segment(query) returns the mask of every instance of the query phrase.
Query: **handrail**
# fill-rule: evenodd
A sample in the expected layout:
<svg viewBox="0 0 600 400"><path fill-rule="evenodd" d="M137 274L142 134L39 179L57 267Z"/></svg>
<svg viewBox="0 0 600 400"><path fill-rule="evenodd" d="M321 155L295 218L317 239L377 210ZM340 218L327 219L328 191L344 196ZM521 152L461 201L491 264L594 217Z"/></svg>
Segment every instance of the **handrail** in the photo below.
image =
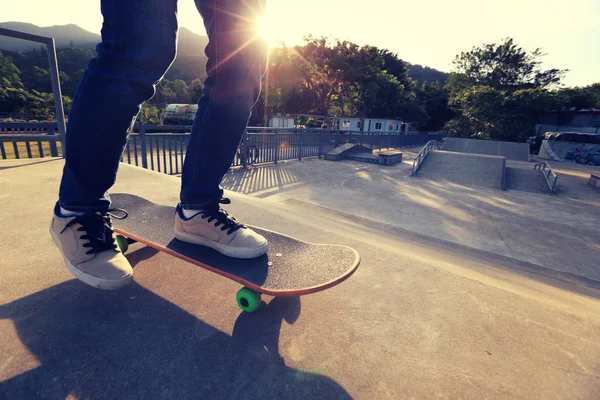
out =
<svg viewBox="0 0 600 400"><path fill-rule="evenodd" d="M410 176L414 176L418 170L425 158L429 153L431 151L435 149L440 149L439 144L436 140L432 140L427 143L415 158Z"/></svg>
<svg viewBox="0 0 600 400"><path fill-rule="evenodd" d="M545 179L546 182L549 189L552 193L556 194L556 185L558 177L556 173L552 169L550 165L545 161L534 165L534 170L540 170Z"/></svg>
<svg viewBox="0 0 600 400"><path fill-rule="evenodd" d="M41 36L4 28L0 28L0 36L5 36L41 43L46 45L49 65L49 70L53 93L57 127L60 136L63 140L63 146L66 133L66 127L61 89L55 43L54 38Z"/></svg>

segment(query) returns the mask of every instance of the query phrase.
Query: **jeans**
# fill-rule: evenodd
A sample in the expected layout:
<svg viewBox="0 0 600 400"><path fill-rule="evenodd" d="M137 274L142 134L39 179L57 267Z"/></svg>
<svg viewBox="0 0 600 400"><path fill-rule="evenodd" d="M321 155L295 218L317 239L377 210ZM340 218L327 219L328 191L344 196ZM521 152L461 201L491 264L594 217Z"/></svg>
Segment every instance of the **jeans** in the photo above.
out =
<svg viewBox="0 0 600 400"><path fill-rule="evenodd" d="M110 206L110 197L107 192L115 182L120 159L132 127L143 102L154 96L156 85L163 77L175 58L178 28L177 17L177 0L101 0L101 8L104 19L102 30L102 41L97 47L97 56L91 60L76 90L68 120L65 147L65 163L59 194L59 205L73 211L106 211ZM250 113L259 96L261 80L266 70L267 43L257 37L255 22L264 9L264 0L194 0L203 19L209 41L205 51L208 58L206 69L207 74L192 129L182 172L180 199L183 208L192 209L199 208L222 197L223 193L220 183L229 169L250 117Z"/></svg>

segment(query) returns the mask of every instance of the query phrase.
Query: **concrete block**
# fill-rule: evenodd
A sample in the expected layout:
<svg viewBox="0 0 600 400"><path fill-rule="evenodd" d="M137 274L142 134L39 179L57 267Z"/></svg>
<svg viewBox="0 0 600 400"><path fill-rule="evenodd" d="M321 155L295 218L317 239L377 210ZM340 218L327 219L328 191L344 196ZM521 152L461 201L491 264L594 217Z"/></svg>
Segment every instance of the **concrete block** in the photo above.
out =
<svg viewBox="0 0 600 400"><path fill-rule="evenodd" d="M506 158L504 157L482 155L463 153L444 151L433 151L428 154L416 175L420 177L441 181L448 181L468 186L491 188L504 190L506 187L505 177L506 163Z"/></svg>
<svg viewBox="0 0 600 400"><path fill-rule="evenodd" d="M460 138L449 137L444 139L444 143L442 149L446 151L475 154L487 155L504 157L509 160L522 161L529 162L529 143L506 142L502 141L481 140Z"/></svg>

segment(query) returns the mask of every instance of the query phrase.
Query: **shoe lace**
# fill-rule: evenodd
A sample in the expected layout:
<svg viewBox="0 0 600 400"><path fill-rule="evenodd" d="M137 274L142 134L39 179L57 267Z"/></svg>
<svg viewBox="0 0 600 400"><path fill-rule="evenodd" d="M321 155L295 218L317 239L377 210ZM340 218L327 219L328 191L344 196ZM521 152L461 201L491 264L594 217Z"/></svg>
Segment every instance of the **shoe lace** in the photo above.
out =
<svg viewBox="0 0 600 400"><path fill-rule="evenodd" d="M232 202L227 198L223 198L212 203L204 207L200 217L208 222L218 221L213 226L218 227L222 225L221 230L223 231L227 230L228 235L236 231L245 226L237 220L226 211L221 208L219 204L229 204Z"/></svg>
<svg viewBox="0 0 600 400"><path fill-rule="evenodd" d="M93 254L108 250L113 250L118 251L118 246L113 235L114 231L112 225L111 217L119 219L125 219L128 215L127 211L120 209L110 209L104 213L98 212L85 214L77 216L67 223L65 227L60 231L61 235L68 228L76 224L81 225L75 230L84 234L79 237L83 240L89 240L82 246L89 249L85 254ZM123 213L123 215L117 215L112 213L115 212Z"/></svg>

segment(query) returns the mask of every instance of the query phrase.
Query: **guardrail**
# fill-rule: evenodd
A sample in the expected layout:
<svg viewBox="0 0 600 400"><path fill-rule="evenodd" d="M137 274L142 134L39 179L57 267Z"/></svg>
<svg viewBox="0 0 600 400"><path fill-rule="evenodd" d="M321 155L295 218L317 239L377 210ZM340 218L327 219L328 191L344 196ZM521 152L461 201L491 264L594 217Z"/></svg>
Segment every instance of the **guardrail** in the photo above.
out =
<svg viewBox="0 0 600 400"><path fill-rule="evenodd" d="M345 143L357 143L375 150L413 146L426 143L432 138L440 140L444 134L413 134L407 135L385 134L374 132L347 132L334 130L256 127L248 127L246 132L233 159L232 166L244 166L261 163L276 163L280 161L323 156L334 148ZM130 164L169 174L177 174L181 173L190 133L191 126L171 125L136 125L131 132L121 160ZM58 134L58 127L56 123L17 123L0 123L0 151L2 159L13 158L32 158L50 156L62 156L62 143L64 136Z"/></svg>
<svg viewBox="0 0 600 400"><path fill-rule="evenodd" d="M66 132L66 127L62 97L58 65L56 54L55 40L50 37L46 37L5 28L0 28L0 36L4 36L41 43L46 45L49 67L48 71L49 71L53 93L53 99L55 108L57 129L63 139Z"/></svg>
<svg viewBox="0 0 600 400"><path fill-rule="evenodd" d="M546 162L542 162L534 165L534 170L540 170L545 179L546 182L549 189L552 193L556 194L556 185L558 177L556 173L552 169L550 165Z"/></svg>
<svg viewBox="0 0 600 400"><path fill-rule="evenodd" d="M412 146L425 143L432 137L440 139L445 135L439 134L391 135L369 132L361 134L354 132L341 132L336 130L252 127L248 127L231 165L246 167L252 164L275 163L287 160L301 160L305 158L320 158L337 146L350 142L368 146L372 149L377 149ZM171 125L164 126L154 125L141 125L134 127L122 157L122 161L145 168L169 174L181 174L191 126Z"/></svg>
<svg viewBox="0 0 600 400"><path fill-rule="evenodd" d="M440 149L439 142L436 140L432 140L427 143L415 158L410 176L414 176L418 170L422 163L431 150Z"/></svg>
<svg viewBox="0 0 600 400"><path fill-rule="evenodd" d="M0 123L0 155L2 159L41 158L48 156L57 157L62 155L62 146L63 136L57 134L59 129L58 125L55 121L54 123ZM34 134L39 131L41 134Z"/></svg>

